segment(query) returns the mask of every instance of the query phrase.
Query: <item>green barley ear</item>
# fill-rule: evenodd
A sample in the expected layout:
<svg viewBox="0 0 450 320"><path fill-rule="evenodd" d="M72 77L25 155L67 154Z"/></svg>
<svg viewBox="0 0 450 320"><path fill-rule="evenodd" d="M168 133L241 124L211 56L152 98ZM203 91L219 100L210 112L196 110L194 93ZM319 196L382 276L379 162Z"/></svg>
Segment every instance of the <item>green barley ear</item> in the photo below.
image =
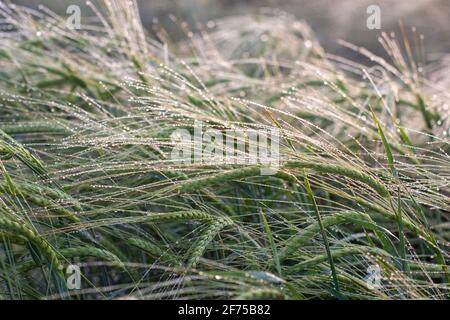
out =
<svg viewBox="0 0 450 320"><path fill-rule="evenodd" d="M211 223L206 229L199 237L190 250L190 257L188 263L187 262L188 267L196 267L198 261L202 256L208 246L221 230L233 224L232 220L228 218L218 218L217 221Z"/></svg>
<svg viewBox="0 0 450 320"><path fill-rule="evenodd" d="M0 148L8 152L13 155L23 163L30 169L38 175L42 177L46 175L46 171L42 163L25 148L11 137L0 129Z"/></svg>
<svg viewBox="0 0 450 320"><path fill-rule="evenodd" d="M92 257L99 259L100 261L104 261L109 262L116 266L120 268L125 269L123 262L114 254L106 250L90 246L80 246L78 247L74 247L61 249L59 253L65 259ZM21 272L27 272L39 266L35 261L30 260L22 263L18 266Z"/></svg>
<svg viewBox="0 0 450 320"><path fill-rule="evenodd" d="M33 244L47 259L50 270L53 270L62 277L64 277L59 269L61 265L60 260L59 262L58 254L46 240L40 235L35 231L25 225L25 224L3 218L0 218L0 229L9 232L16 233L21 236L25 238Z"/></svg>
<svg viewBox="0 0 450 320"><path fill-rule="evenodd" d="M360 212L345 211L332 214L322 217L321 222L317 221L309 225L303 229L297 234L286 240L283 249L279 254L280 261L283 261L287 259L298 250L299 250L309 242L317 233L321 233L321 226L325 229L328 227L339 225L339 224L350 223L357 225L369 230L378 230L386 232L383 228L378 225L372 220L368 214Z"/></svg>
<svg viewBox="0 0 450 320"><path fill-rule="evenodd" d="M313 161L289 161L284 164L284 167L294 169L292 168L304 169L306 168L315 170L320 173L341 175L355 180L366 184L373 188L380 196L385 197L389 196L389 190L385 187L383 183L362 171L344 166L335 164L321 163Z"/></svg>
<svg viewBox="0 0 450 320"><path fill-rule="evenodd" d="M65 128L57 124L48 123L46 122L37 121L35 122L28 122L19 124L7 125L0 125L0 129L4 132L9 135L16 134L33 134L42 133L46 134L51 133L69 134L70 132Z"/></svg>

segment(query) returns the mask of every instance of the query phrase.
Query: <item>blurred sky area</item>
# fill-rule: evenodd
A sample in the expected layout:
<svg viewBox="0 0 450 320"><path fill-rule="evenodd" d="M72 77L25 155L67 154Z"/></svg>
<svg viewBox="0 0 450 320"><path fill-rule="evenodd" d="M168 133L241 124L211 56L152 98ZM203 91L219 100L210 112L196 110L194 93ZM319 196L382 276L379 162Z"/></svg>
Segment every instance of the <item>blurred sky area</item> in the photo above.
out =
<svg viewBox="0 0 450 320"><path fill-rule="evenodd" d="M150 29L155 16L170 31L173 27L167 16L172 14L186 21L194 28L197 22L205 23L210 20L232 15L256 14L263 8L277 8L290 13L301 19L305 20L312 28L320 41L327 51L339 54L343 49L336 43L339 38L365 47L378 54L383 55L383 51L377 40L380 31L399 33L399 21L402 21L406 28L411 33L411 28L416 27L417 33L424 35L425 47L430 59L437 58L443 53L450 53L450 0L383 0L377 1L367 0L221 0L137 0L144 25ZM64 14L69 4L75 4L81 6L83 15L92 16L93 12L85 6L85 1L77 0L10 0L12 3L36 7L41 3L59 14ZM367 13L366 8L372 4L378 4L381 9L381 30L369 30L366 26Z"/></svg>

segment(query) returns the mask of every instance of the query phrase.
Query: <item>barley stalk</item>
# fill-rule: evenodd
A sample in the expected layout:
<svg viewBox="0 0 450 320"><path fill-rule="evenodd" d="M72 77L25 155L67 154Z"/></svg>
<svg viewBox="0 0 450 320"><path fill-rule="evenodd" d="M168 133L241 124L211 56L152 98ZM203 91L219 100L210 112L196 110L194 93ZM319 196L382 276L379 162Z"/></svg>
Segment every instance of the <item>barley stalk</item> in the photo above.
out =
<svg viewBox="0 0 450 320"><path fill-rule="evenodd" d="M58 254L54 250L50 244L35 231L18 222L13 221L2 218L0 218L0 228L8 232L16 233L25 238L29 241L36 245L47 259L49 263L51 269L57 270L61 265L58 258Z"/></svg>
<svg viewBox="0 0 450 320"><path fill-rule="evenodd" d="M364 213L358 212L348 211L350 212L341 212L323 217L322 222L325 228L336 225L348 222L351 222L367 229L375 230L379 228L373 221L370 216ZM298 235L294 236L287 240L282 251L281 251L279 255L279 259L282 260L286 259L296 250L300 247L304 246L313 236L320 232L320 227L318 222L314 222L302 230Z"/></svg>

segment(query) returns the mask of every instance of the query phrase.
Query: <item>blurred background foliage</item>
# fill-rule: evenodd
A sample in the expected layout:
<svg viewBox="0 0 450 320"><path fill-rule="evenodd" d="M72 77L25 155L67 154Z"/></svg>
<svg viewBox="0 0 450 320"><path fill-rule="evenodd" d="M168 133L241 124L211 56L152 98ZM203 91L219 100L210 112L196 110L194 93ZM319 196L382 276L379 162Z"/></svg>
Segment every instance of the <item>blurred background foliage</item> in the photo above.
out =
<svg viewBox="0 0 450 320"><path fill-rule="evenodd" d="M429 61L441 58L443 53L450 51L450 38L448 34L450 27L450 0L384 0L378 1L368 0L225 0L138 0L142 20L145 26L150 30L156 18L173 36L179 31L169 18L170 13L188 23L192 31L211 20L232 15L256 14L265 8L274 8L288 12L305 21L311 26L321 43L328 52L340 54L344 49L336 42L339 38L367 48L379 55L385 54L378 42L379 31L366 29L366 22L367 17L366 8L372 4L378 4L381 9L382 31L399 33L399 21L402 21L411 35L413 26L418 34L423 34ZM79 5L85 17L94 16L83 0L9 0L16 4L36 7L40 4L44 5L59 14L64 14L68 6L72 4ZM356 53L353 58L358 58ZM349 57L347 50L345 55Z"/></svg>

